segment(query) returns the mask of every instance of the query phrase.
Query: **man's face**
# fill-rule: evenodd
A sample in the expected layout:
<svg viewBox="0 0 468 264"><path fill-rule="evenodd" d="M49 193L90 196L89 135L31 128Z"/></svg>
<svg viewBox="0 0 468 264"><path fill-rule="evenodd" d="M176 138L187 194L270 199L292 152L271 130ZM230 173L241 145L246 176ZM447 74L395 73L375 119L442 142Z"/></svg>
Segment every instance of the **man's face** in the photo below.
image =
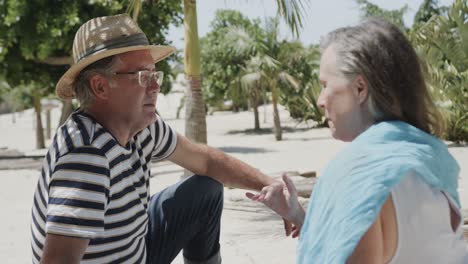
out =
<svg viewBox="0 0 468 264"><path fill-rule="evenodd" d="M151 53L146 49L141 51L132 51L118 55L120 61L114 69L115 75L112 76L112 85L109 99L109 103L112 109L112 114L117 114L123 122L129 126L133 131L139 131L147 126L156 120L155 109L157 96L160 90L160 88L155 80L151 80L144 86L140 85L138 74L118 74L121 73L126 73L142 71L154 71L155 67Z"/></svg>

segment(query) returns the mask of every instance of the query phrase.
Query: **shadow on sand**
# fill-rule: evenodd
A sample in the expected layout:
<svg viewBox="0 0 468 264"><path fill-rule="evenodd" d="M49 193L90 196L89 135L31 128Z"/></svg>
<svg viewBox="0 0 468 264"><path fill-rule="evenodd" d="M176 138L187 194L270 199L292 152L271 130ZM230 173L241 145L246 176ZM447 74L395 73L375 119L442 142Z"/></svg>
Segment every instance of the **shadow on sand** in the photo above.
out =
<svg viewBox="0 0 468 264"><path fill-rule="evenodd" d="M228 131L226 134L229 135L243 134L250 135L257 135L272 134L273 132L273 128L261 128L257 130L255 129L233 130ZM313 128L299 128L284 126L286 127L282 127L283 134L284 133L290 133L308 131L312 129Z"/></svg>
<svg viewBox="0 0 468 264"><path fill-rule="evenodd" d="M224 147L219 147L218 149L224 152L229 153L264 153L271 152L273 151L263 148L245 147L230 146L226 146Z"/></svg>

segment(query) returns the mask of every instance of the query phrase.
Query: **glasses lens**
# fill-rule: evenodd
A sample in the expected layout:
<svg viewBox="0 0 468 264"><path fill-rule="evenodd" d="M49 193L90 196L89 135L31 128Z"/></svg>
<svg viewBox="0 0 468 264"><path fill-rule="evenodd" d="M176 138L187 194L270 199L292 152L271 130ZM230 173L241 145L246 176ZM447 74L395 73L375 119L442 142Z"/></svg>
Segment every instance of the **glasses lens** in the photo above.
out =
<svg viewBox="0 0 468 264"><path fill-rule="evenodd" d="M164 75L162 71L156 71L158 72L154 72L154 75L156 79L156 81L159 87L162 85Z"/></svg>
<svg viewBox="0 0 468 264"><path fill-rule="evenodd" d="M158 72L150 71L139 71L138 73L138 77L139 85L143 87L147 87L152 84L150 83L153 81L155 81L159 87L160 86L161 86L163 81L163 77L164 75L162 71L156 71Z"/></svg>
<svg viewBox="0 0 468 264"><path fill-rule="evenodd" d="M142 87L147 87L148 81L149 80L148 71L139 71L138 73L138 77L139 85Z"/></svg>

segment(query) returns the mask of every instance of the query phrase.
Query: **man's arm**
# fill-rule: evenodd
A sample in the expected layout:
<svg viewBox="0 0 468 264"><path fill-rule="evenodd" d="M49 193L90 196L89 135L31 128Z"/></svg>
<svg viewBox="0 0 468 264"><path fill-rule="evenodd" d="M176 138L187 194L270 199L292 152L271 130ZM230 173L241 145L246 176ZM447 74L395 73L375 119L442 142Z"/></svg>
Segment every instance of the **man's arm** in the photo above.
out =
<svg viewBox="0 0 468 264"><path fill-rule="evenodd" d="M235 158L226 154L221 151L211 147L204 145L193 143L183 136L177 134L177 145L174 151L167 159L187 169L196 174L209 176L217 180L226 185L245 189L260 190L265 186L270 185L276 182L282 185L280 181L276 181L272 178L265 175L258 170Z"/></svg>
<svg viewBox="0 0 468 264"><path fill-rule="evenodd" d="M46 236L43 254L42 256L41 263L46 264L69 264L80 263L81 260L89 243L89 239L66 236L51 234L47 234Z"/></svg>

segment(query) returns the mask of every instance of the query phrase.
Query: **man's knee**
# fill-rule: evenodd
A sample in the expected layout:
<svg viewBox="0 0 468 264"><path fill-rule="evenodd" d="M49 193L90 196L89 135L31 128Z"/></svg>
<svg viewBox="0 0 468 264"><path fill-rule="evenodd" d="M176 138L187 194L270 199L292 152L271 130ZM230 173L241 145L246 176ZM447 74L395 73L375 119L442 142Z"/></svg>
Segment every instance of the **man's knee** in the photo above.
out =
<svg viewBox="0 0 468 264"><path fill-rule="evenodd" d="M185 180L185 181L182 185L177 192L181 192L177 195L181 195L186 196L182 199L186 200L187 205L189 204L193 204L197 207L203 211L208 212L212 212L209 214L220 215L223 209L224 197L224 186L219 182L211 178L206 176L195 175Z"/></svg>
<svg viewBox="0 0 468 264"><path fill-rule="evenodd" d="M222 199L224 188L223 184L207 176L195 175L193 175L193 176L187 179L187 180L189 184L192 189L204 194L207 195L214 197L221 197Z"/></svg>

